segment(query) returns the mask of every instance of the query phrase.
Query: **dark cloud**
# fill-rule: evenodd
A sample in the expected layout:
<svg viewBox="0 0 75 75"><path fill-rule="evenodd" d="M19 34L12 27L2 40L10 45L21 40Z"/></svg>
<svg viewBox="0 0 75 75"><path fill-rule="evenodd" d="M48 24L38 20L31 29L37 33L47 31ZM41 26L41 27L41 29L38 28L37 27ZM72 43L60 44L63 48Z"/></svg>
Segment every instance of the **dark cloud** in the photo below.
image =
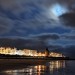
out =
<svg viewBox="0 0 75 75"><path fill-rule="evenodd" d="M44 49L45 47L45 43L43 41L39 41L38 39L38 41L33 39L13 39L3 38L1 39L0 37L0 47L15 47L19 49L27 48L34 49Z"/></svg>
<svg viewBox="0 0 75 75"><path fill-rule="evenodd" d="M70 57L71 58L75 58L75 45L68 45L64 47L61 52L66 56Z"/></svg>
<svg viewBox="0 0 75 75"><path fill-rule="evenodd" d="M75 40L75 36L73 35L68 35L63 37L66 39Z"/></svg>
<svg viewBox="0 0 75 75"><path fill-rule="evenodd" d="M16 38L7 39L9 38L0 38L0 47L16 47L18 49L22 49L26 48L30 49L34 49L38 50L43 51L47 48L49 49L49 51L62 53L63 54L66 56L73 57L75 57L75 45L67 45L63 47L62 45L55 45L53 44L47 45L45 41L40 40L36 39L32 38L34 39L25 39L21 38L23 39L19 38L14 39Z"/></svg>
<svg viewBox="0 0 75 75"><path fill-rule="evenodd" d="M7 33L13 28L13 23L9 18L3 17L0 16L0 34Z"/></svg>
<svg viewBox="0 0 75 75"><path fill-rule="evenodd" d="M66 56L71 58L75 58L75 45L68 45L64 47L57 45L50 45L49 48L50 51L61 53Z"/></svg>
<svg viewBox="0 0 75 75"><path fill-rule="evenodd" d="M75 27L75 13L67 13L62 15L61 14L60 18L63 23L63 25L65 25L72 28Z"/></svg>
<svg viewBox="0 0 75 75"><path fill-rule="evenodd" d="M60 52L60 54L62 50L63 52L62 48L63 50L63 46L57 45L51 44L53 45L49 45L48 47L50 51L56 52Z"/></svg>
<svg viewBox="0 0 75 75"><path fill-rule="evenodd" d="M45 0L44 2L43 0L41 5L40 2L36 0L37 1L31 0L32 1L24 0L12 0L14 1L10 0L5 1L7 0L0 0L0 12L1 20L0 18L1 24L0 22L1 27L0 28L3 30L5 30L3 31L2 31L3 33L6 29L9 33L11 29L12 31L12 28L9 28L13 26L16 32L17 33L15 34L20 33L28 31L26 29L30 30L29 29L35 30L40 28L45 29L51 28L54 24L56 25L56 22L55 21L50 19L50 18L47 17L45 11L47 11L43 8L48 6L46 5L45 4ZM48 3L47 0L46 2ZM51 25L52 23L52 26Z"/></svg>
<svg viewBox="0 0 75 75"><path fill-rule="evenodd" d="M9 28L9 27L13 26L15 30L14 31L16 31L16 35L17 33L22 33L27 31L28 32L31 28L32 30L39 30L40 27L41 29L48 29L53 27L58 27L61 26L61 23L60 23L56 20L57 18L55 17L54 16L52 17L53 13L51 13L50 9L51 5L53 5L57 3L60 4L60 3L65 4L63 2L67 3L67 1L60 1L58 0L56 1L54 0L54 1L51 1L51 0L44 0L43 1L41 0L41 1L40 0L36 0L34 1L34 0L14 0L12 1L12 0L8 0L6 1L6 0L0 0L0 13L1 15L0 16L2 16L3 17L3 21L5 21L6 19L9 20L5 22L4 28L6 28L7 29L7 26L9 28L8 30L9 30L10 33L10 30L12 30L12 28ZM1 28L2 30L5 30ZM6 22L8 23L6 24ZM9 25L9 27L7 25ZM28 30L25 30L28 29ZM12 22L14 22L12 23ZM64 5L65 6L65 5Z"/></svg>
<svg viewBox="0 0 75 75"><path fill-rule="evenodd" d="M55 40L60 39L60 38L59 34L55 34L45 33L44 34L32 35L30 37L41 40L45 41L46 40Z"/></svg>
<svg viewBox="0 0 75 75"><path fill-rule="evenodd" d="M52 29L57 27L61 27L62 24L58 21L60 20L55 20L60 18L54 16L52 12L50 10L52 5L58 4L65 7L66 9L70 11L73 10L74 10L74 6L71 5L74 3L74 2L70 0L67 2L67 0L52 0L54 1L48 0L34 0L36 1L32 0L12 0L14 1L10 0L5 1L7 0L0 0L0 15L1 19L0 20L2 23L0 23L1 34L5 34L4 33L6 34L6 32L11 34L14 32L14 36L18 34L24 34L22 35L27 34L29 34L30 31L29 30L35 31L39 32L39 30L43 30L42 32L43 34L44 30L47 30Z"/></svg>
<svg viewBox="0 0 75 75"><path fill-rule="evenodd" d="M46 43L47 40L55 40L59 39L59 36L56 34L43 34L39 35L35 35L34 37L34 35L27 37L29 38L26 38L22 37L24 38L12 37L6 37L2 39L1 37L0 40L0 46L6 46L7 48L7 46L11 47L24 48L28 48L41 49L46 48L47 44Z"/></svg>
<svg viewBox="0 0 75 75"><path fill-rule="evenodd" d="M75 30L73 30L69 33L65 33L61 35L61 39L67 40L71 41L71 40L75 41Z"/></svg>
<svg viewBox="0 0 75 75"><path fill-rule="evenodd" d="M22 38L14 37L10 37L0 38L0 46L7 47L15 47L19 49L28 48L32 49L43 50L47 47L48 47L47 41L50 40L55 40L59 39L59 36L56 34L43 34L39 35L34 35L36 36L33 35L27 38Z"/></svg>

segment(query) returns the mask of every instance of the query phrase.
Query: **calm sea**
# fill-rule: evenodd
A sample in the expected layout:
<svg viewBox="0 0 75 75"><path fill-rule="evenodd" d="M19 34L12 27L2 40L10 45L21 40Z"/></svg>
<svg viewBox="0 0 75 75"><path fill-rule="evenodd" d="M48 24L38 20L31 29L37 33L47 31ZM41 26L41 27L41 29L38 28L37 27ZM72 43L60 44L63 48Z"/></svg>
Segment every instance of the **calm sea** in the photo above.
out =
<svg viewBox="0 0 75 75"><path fill-rule="evenodd" d="M9 68L2 69L5 67L2 68L1 66L0 71L0 75L75 75L75 61L74 60L72 61L66 61L63 60L59 61L50 61L48 62L35 65L36 64L30 65L23 64L21 67L20 64L16 66L11 67L13 66L9 66Z"/></svg>

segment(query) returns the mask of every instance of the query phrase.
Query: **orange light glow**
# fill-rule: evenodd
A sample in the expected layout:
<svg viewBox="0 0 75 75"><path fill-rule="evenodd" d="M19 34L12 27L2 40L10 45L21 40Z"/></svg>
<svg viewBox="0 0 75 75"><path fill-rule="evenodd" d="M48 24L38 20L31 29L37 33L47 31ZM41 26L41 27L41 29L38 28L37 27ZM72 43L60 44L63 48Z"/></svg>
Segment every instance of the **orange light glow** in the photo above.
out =
<svg viewBox="0 0 75 75"><path fill-rule="evenodd" d="M7 48L3 47L0 47L0 54L4 54L13 55L18 55L31 56L41 56L39 57L43 56L43 57L47 56L47 52L46 51L42 52L37 52L37 50L32 50L28 49L18 50L16 48L12 48L8 47ZM49 57L66 57L60 53L50 52L48 56Z"/></svg>

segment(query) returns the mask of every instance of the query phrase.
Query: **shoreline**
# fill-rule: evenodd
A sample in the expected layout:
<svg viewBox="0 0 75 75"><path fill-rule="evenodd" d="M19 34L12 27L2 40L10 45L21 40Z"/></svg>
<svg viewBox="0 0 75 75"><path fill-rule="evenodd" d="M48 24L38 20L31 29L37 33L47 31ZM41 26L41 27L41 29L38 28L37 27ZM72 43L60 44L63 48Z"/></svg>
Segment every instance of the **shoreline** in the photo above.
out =
<svg viewBox="0 0 75 75"><path fill-rule="evenodd" d="M70 60L75 60L75 59L65 58L57 58L53 57L55 58L51 57L53 58L49 57L51 58L0 58L0 64L24 64L22 63L27 64L33 64L38 63L36 64L45 63L51 61L62 61L65 60L63 61Z"/></svg>

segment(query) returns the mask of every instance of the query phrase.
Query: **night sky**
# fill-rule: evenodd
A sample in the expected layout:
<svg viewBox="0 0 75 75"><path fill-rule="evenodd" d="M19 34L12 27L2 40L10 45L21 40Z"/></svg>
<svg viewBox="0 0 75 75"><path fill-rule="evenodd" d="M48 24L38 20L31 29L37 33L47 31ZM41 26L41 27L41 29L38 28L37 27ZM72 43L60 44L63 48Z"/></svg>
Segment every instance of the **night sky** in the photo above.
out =
<svg viewBox="0 0 75 75"><path fill-rule="evenodd" d="M0 0L0 46L11 46L19 48L29 48L34 49L43 50L47 47L49 47L49 51L50 50L61 52L67 55L70 55L75 56L75 0Z"/></svg>

